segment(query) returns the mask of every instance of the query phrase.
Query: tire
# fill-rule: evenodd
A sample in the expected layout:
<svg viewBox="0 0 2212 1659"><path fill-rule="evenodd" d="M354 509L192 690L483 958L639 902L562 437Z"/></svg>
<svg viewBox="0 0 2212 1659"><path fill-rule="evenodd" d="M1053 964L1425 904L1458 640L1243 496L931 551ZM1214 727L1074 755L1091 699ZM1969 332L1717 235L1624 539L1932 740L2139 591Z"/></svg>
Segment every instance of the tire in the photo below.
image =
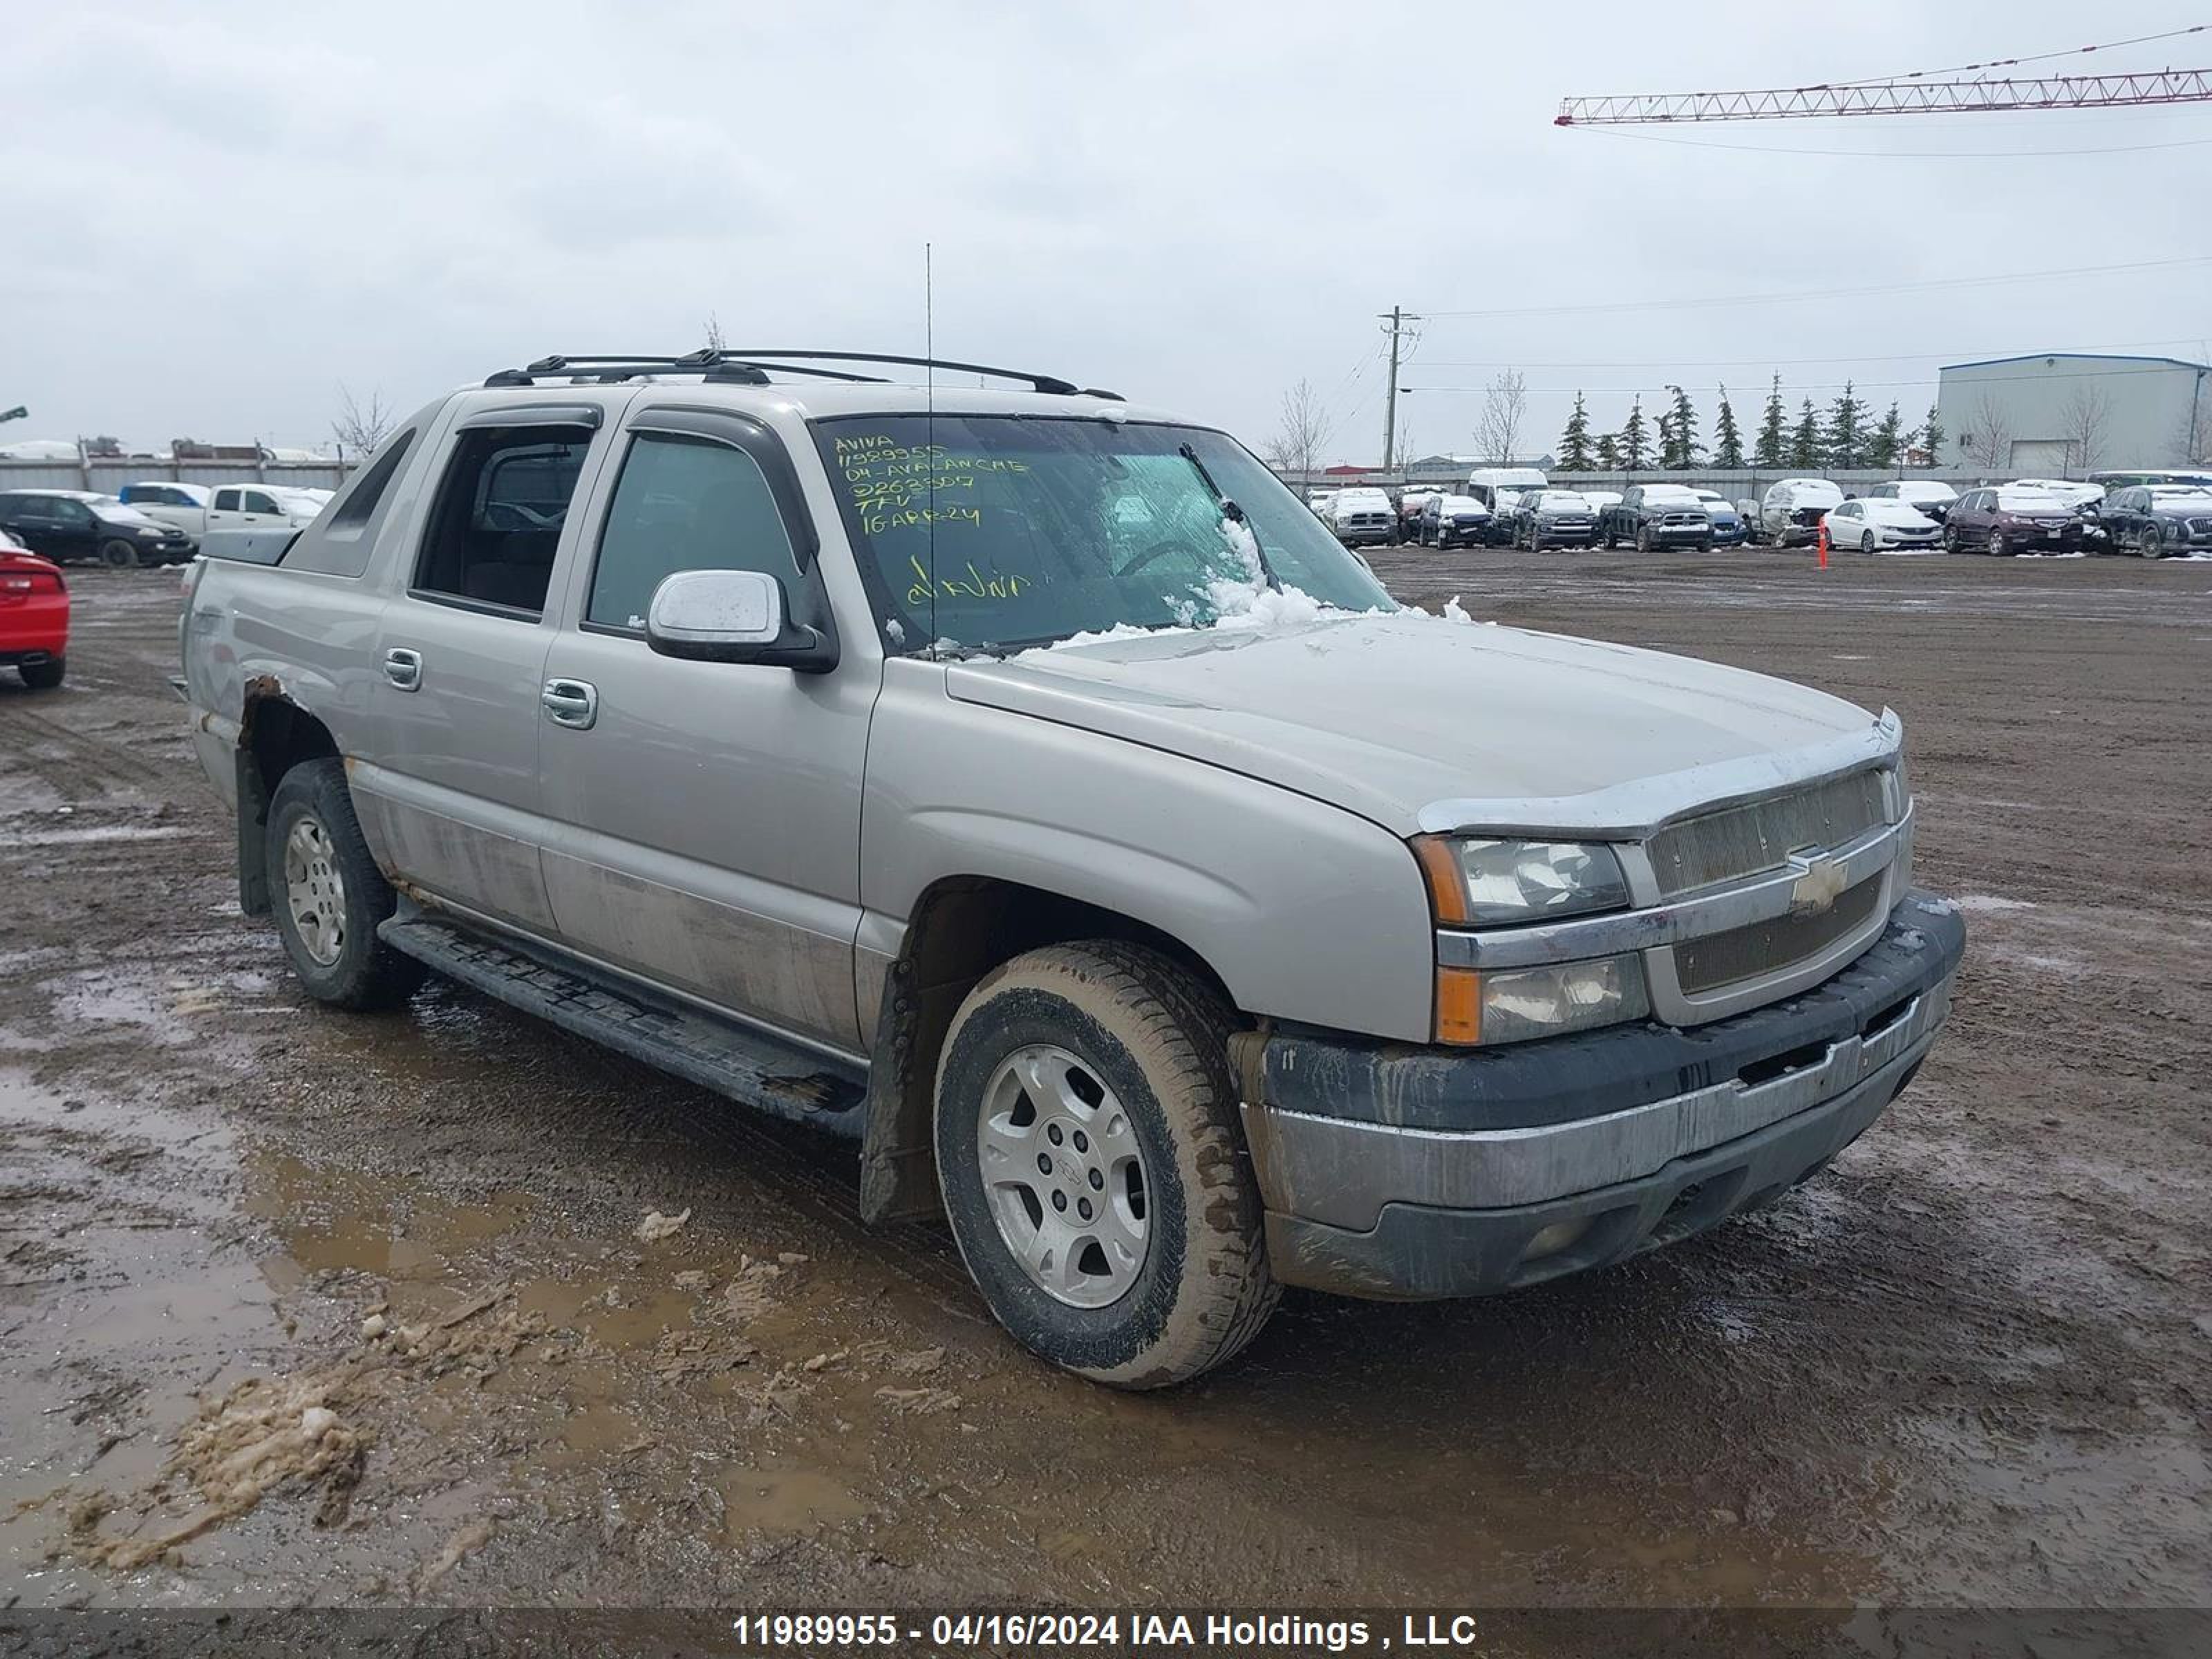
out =
<svg viewBox="0 0 2212 1659"><path fill-rule="evenodd" d="M2002 557L2009 556L2002 532L1993 527L1989 534L1988 550L1991 556Z"/></svg>
<svg viewBox="0 0 2212 1659"><path fill-rule="evenodd" d="M1860 549L1863 554L1871 556L1877 552L1877 539L1873 531L1868 531L1863 535Z"/></svg>
<svg viewBox="0 0 2212 1659"><path fill-rule="evenodd" d="M403 1001L422 981L425 971L419 963L381 942L375 928L396 909L397 896L371 858L353 808L342 761L331 758L300 763L285 773L270 805L264 849L276 927L294 969L311 995L330 1005L360 1011L391 1007Z"/></svg>
<svg viewBox="0 0 2212 1659"><path fill-rule="evenodd" d="M1142 1390L1181 1383L1232 1358L1261 1328L1280 1297L1265 1257L1261 1200L1243 1146L1227 1050L1229 1013L1197 980L1158 952L1118 941L1095 940L1032 951L994 969L964 999L947 1034L937 1076L934 1141L940 1190L960 1254L991 1310L1015 1339L1045 1360L1103 1384ZM1048 1227L1048 1218L1076 1214L1087 1193L1103 1195L1093 1226ZM1024 1259L1049 1232L1073 1233L1073 1252L1041 1249L1035 1270ZM1003 1179L994 1187L984 1175L988 1137L996 1135ZM1084 1144L1118 1108L1127 1126ZM1024 1073L1043 1079L1049 1099L1034 1099ZM1119 1240L1121 1261L1109 1261L1105 1245ZM1030 1180L1032 1157L1052 1166Z"/></svg>
<svg viewBox="0 0 2212 1659"><path fill-rule="evenodd" d="M1947 524L1942 532L1942 544L1946 553L1955 555L1961 550L1958 531Z"/></svg>
<svg viewBox="0 0 2212 1659"><path fill-rule="evenodd" d="M141 562L139 552L134 543L118 538L102 543L100 549L100 556L103 563L112 569L136 568Z"/></svg>
<svg viewBox="0 0 2212 1659"><path fill-rule="evenodd" d="M1648 526L1639 526L1635 535L1635 550L1640 554L1649 555L1652 550L1651 533Z"/></svg>
<svg viewBox="0 0 2212 1659"><path fill-rule="evenodd" d="M58 655L38 663L21 664L19 667L19 672L27 688L34 690L57 690L63 683L65 676L65 657Z"/></svg>
<svg viewBox="0 0 2212 1659"><path fill-rule="evenodd" d="M2138 549L2140 556L2150 560L2159 560L2165 556L2163 531L2156 525L2146 526L2142 533Z"/></svg>

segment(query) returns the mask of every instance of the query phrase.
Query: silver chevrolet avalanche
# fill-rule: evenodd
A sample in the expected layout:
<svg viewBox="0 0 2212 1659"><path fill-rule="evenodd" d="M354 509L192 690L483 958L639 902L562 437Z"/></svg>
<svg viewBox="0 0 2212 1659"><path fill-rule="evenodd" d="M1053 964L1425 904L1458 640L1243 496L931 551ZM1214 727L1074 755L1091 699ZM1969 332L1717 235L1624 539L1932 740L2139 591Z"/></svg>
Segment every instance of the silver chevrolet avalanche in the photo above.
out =
<svg viewBox="0 0 2212 1659"><path fill-rule="evenodd" d="M1050 1362L1123 1388L1176 1383L1229 1359L1260 1331L1285 1284L1391 1299L1486 1295L1618 1261L1776 1200L1866 1130L1921 1066L1944 1018L1964 937L1955 908L1910 886L1913 814L1899 721L1795 684L1690 659L1405 611L1250 453L1224 433L1045 375L841 353L738 351L667 358L548 358L439 398L404 425L306 528L212 534L186 580L182 683L202 763L236 811L241 905L274 925L309 994L349 1009L398 1006L431 969L738 1102L853 1138L870 1219L943 1215L985 1300L1013 1336Z"/></svg>

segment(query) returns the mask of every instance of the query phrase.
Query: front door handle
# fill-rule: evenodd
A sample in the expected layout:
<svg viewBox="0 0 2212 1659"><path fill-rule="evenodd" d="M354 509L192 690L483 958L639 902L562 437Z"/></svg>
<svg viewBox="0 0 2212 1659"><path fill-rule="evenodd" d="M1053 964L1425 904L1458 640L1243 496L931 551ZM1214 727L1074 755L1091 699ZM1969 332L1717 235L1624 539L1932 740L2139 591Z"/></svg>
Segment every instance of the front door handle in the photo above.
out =
<svg viewBox="0 0 2212 1659"><path fill-rule="evenodd" d="M590 729L595 723L599 704L599 694L595 686L587 682L563 678L546 679L541 693L541 702L553 722L574 729Z"/></svg>
<svg viewBox="0 0 2212 1659"><path fill-rule="evenodd" d="M384 652L382 665L386 680L398 690L410 692L419 690L422 683L422 659L417 651L402 647L392 647Z"/></svg>

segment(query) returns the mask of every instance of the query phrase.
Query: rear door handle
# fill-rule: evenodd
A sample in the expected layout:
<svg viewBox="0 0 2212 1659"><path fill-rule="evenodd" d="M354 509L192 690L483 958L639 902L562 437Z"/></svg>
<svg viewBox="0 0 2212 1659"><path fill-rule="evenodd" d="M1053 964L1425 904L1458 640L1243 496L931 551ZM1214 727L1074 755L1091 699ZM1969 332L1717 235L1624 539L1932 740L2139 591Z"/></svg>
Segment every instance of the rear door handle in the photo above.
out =
<svg viewBox="0 0 2212 1659"><path fill-rule="evenodd" d="M599 694L595 686L587 682L563 678L546 679L541 693L541 702L553 722L574 729L590 729L595 723L599 705Z"/></svg>
<svg viewBox="0 0 2212 1659"><path fill-rule="evenodd" d="M422 661L420 653L409 648L392 647L384 652L382 665L385 675L390 684L400 690L411 692L419 690L422 682Z"/></svg>

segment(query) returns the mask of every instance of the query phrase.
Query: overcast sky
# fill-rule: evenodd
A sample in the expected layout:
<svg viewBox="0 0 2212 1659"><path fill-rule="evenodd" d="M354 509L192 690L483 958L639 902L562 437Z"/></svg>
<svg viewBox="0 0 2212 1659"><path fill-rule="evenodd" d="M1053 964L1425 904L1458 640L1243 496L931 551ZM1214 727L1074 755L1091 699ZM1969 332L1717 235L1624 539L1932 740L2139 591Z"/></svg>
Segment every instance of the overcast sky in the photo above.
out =
<svg viewBox="0 0 2212 1659"><path fill-rule="evenodd" d="M1899 286L2212 253L2201 219L2212 107L1719 125L1644 137L1551 125L1565 94L1803 84L2116 40L2194 21L2170 7L2018 0L2001 9L1864 0L1830 16L1776 4L1548 6L1063 3L377 3L347 7L73 3L9 16L6 123L0 129L0 406L30 405L6 441L112 433L142 448L173 439L325 445L341 382L410 410L447 387L548 351L686 350L714 313L732 344L921 349L923 242L934 242L938 352L1063 374L1267 438L1287 386L1310 378L1335 417L1333 454L1371 461L1382 440L1379 313L1396 302L1428 317L1401 385L1474 388L1518 365L1532 393L1530 451L1551 447L1577 385L1601 428L1675 379L1697 391L1710 438L1711 386L1725 380L1748 426L1771 370L1825 404L1848 374L1870 401L1924 411L1938 362L2036 349L2112 349L2202 357L2211 262L2050 281ZM1414 452L1468 450L1479 393L1423 389L1400 401ZM2212 63L2209 35L2044 66L2079 70ZM1880 286L1892 291L1792 302L1623 306Z"/></svg>

